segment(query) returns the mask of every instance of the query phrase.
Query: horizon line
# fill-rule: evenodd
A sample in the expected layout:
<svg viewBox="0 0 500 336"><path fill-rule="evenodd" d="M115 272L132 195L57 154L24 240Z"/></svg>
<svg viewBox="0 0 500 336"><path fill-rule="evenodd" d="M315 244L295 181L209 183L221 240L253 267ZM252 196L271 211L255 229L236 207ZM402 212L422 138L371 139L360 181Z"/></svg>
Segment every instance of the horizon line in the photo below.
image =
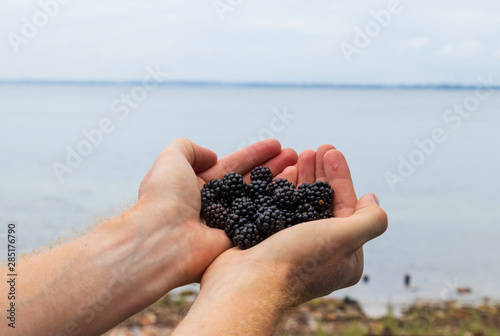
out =
<svg viewBox="0 0 500 336"><path fill-rule="evenodd" d="M441 84L424 84L420 83L410 84L357 83L330 83L312 82L308 83L292 82L242 82L220 81L205 81L183 80L169 81L157 83L160 86L178 86L201 87L250 87L273 88L310 88L363 89L477 89L485 85L440 83ZM143 85L143 82L139 80L50 80L42 79L0 79L0 85L59 85L104 86L128 86ZM500 89L500 85L493 85L487 87L495 90Z"/></svg>

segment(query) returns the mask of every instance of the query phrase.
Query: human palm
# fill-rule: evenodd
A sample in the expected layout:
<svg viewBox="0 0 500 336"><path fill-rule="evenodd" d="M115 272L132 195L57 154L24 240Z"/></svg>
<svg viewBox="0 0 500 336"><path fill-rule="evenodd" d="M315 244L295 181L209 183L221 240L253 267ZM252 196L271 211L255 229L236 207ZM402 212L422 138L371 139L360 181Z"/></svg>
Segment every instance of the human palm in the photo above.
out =
<svg viewBox="0 0 500 336"><path fill-rule="evenodd" d="M297 185L304 183L312 183L318 180L327 181L334 190L333 211L335 218L310 222L292 227L275 234L260 244L247 250L231 249L223 253L212 263L203 276L202 286L226 286L238 281L238 273L242 278L256 272L269 281L282 282L283 293L291 297L294 305L313 298L328 294L335 290L355 284L362 275L363 265L363 253L362 246L366 241L383 232L384 227L370 229L368 221L361 217L366 200L358 202L354 190L348 166L342 154L329 145L323 145L316 151L304 151L293 169L288 169L278 176L285 178ZM355 211L361 213L352 216ZM230 277L224 276L231 273Z"/></svg>
<svg viewBox="0 0 500 336"><path fill-rule="evenodd" d="M231 241L223 231L207 227L201 219L199 214L201 205L200 190L205 183L215 178L221 178L227 173L234 171L248 178L250 171L257 166L262 165L269 166L275 174L281 173L286 167L293 166L297 160L297 154L291 149L281 149L280 143L275 140L267 140L256 143L219 160L214 152L183 139L178 139L159 155L153 166L144 178L139 189L139 203L151 211L160 214L169 214L169 220L158 220L157 233L172 234L176 231L183 237L175 251L183 262L182 271L185 275L185 284L198 281L205 270L215 258L232 246ZM164 253L172 253L171 250Z"/></svg>

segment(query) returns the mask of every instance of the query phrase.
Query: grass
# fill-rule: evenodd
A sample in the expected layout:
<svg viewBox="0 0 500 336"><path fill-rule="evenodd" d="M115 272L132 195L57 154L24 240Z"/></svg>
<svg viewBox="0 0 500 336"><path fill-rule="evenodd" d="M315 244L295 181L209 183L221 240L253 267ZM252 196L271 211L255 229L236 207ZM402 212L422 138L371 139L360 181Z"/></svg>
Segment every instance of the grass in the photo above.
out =
<svg viewBox="0 0 500 336"><path fill-rule="evenodd" d="M500 336L500 306L462 307L452 302L437 304L414 304L405 312L401 318L396 318L394 314L394 306L388 303L386 316L376 320L342 322L341 328L335 331L335 335L344 336L373 336L377 335L412 336L443 336L447 335L460 336ZM334 326L336 322L328 323L323 322L319 324L315 336L331 335L327 332Z"/></svg>

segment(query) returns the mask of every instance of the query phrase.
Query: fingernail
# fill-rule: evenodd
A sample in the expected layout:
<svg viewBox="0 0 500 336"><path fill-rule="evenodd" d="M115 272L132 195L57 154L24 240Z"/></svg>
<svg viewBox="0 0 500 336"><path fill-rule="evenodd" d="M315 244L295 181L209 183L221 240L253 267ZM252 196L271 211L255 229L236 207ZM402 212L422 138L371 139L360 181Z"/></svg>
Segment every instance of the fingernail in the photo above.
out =
<svg viewBox="0 0 500 336"><path fill-rule="evenodd" d="M377 195L373 194L373 198L375 202L376 202L379 207L380 205L380 201Z"/></svg>

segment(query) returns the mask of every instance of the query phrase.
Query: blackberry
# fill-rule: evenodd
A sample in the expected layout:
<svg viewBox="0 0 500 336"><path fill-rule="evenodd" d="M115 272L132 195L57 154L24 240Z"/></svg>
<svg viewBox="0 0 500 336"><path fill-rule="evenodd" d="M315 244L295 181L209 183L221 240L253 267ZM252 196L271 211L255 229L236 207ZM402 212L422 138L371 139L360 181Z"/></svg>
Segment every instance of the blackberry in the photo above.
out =
<svg viewBox="0 0 500 336"><path fill-rule="evenodd" d="M271 171L268 167L262 166L261 167L257 167L252 170L250 178L252 182L257 181L263 181L269 183L273 180L273 175Z"/></svg>
<svg viewBox="0 0 500 336"><path fill-rule="evenodd" d="M302 190L306 190L311 188L312 186L312 184L310 183L303 183L296 189Z"/></svg>
<svg viewBox="0 0 500 336"><path fill-rule="evenodd" d="M272 193L270 194L274 194L275 190L281 188L288 187L292 189L295 189L295 185L287 180L283 178L273 180L270 184L269 183L268 190Z"/></svg>
<svg viewBox="0 0 500 336"><path fill-rule="evenodd" d="M275 206L268 207L264 207L259 209L256 215L255 222L257 226L263 233L263 237L268 237L280 231L285 228L285 217L282 211Z"/></svg>
<svg viewBox="0 0 500 336"><path fill-rule="evenodd" d="M262 196L260 195L256 198L254 198L254 204L258 207L256 208L267 207L265 208L275 205L275 198L274 198L270 196Z"/></svg>
<svg viewBox="0 0 500 336"><path fill-rule="evenodd" d="M333 191L328 183L323 181L318 181L313 184L304 184L300 186L298 190L302 193L302 203L309 203L320 213L330 209L332 205L333 195Z"/></svg>
<svg viewBox="0 0 500 336"><path fill-rule="evenodd" d="M240 230L238 234L234 236L232 240L234 245L235 245L242 249L247 249L254 246L258 244L263 240L257 227L255 224L247 224Z"/></svg>
<svg viewBox="0 0 500 336"><path fill-rule="evenodd" d="M305 191L304 189L300 189L300 186L298 190L297 188L295 191L295 196L296 206L307 203L307 200L305 196Z"/></svg>
<svg viewBox="0 0 500 336"><path fill-rule="evenodd" d="M212 228L224 229L226 224L228 213L226 209L222 204L218 203L213 203L205 208L202 212L202 217L206 219L206 225Z"/></svg>
<svg viewBox="0 0 500 336"><path fill-rule="evenodd" d="M246 187L246 183L244 181L242 176L234 172L232 172L225 175L223 179L223 184L221 188L221 196L226 199L229 206L233 200L237 198L242 196L245 191Z"/></svg>
<svg viewBox="0 0 500 336"><path fill-rule="evenodd" d="M253 198L258 198L256 197L267 195L268 193L268 182L260 180L256 181L253 181L247 186L246 191L247 195Z"/></svg>
<svg viewBox="0 0 500 336"><path fill-rule="evenodd" d="M312 184L308 183L302 183L297 189L297 190L299 194L300 200L302 204L307 203L307 195L310 191L312 187Z"/></svg>
<svg viewBox="0 0 500 336"><path fill-rule="evenodd" d="M290 187L284 186L286 187L276 189L274 192L274 196L276 204L282 209L292 209L296 207L297 201L297 196L298 192L294 189Z"/></svg>
<svg viewBox="0 0 500 336"><path fill-rule="evenodd" d="M222 179L213 179L204 185L201 191L201 210L202 210L211 204L220 200L220 196L223 184L223 183Z"/></svg>
<svg viewBox="0 0 500 336"><path fill-rule="evenodd" d="M235 214L241 217L245 217L252 220L255 215L256 210L257 210L255 205L251 199L244 197L240 198L238 198L234 200L231 207L230 212Z"/></svg>
<svg viewBox="0 0 500 336"><path fill-rule="evenodd" d="M238 234L238 233L245 225L249 223L248 219L245 217L240 217L239 215L229 212L227 218L226 223L224 229L227 235L231 238Z"/></svg>
<svg viewBox="0 0 500 336"><path fill-rule="evenodd" d="M319 214L320 219L326 219L333 218L333 215L331 211L327 210Z"/></svg>
<svg viewBox="0 0 500 336"><path fill-rule="evenodd" d="M285 218L285 225L284 223L285 228L288 228L297 224L297 220L296 215L294 210L286 209L287 210L283 210L284 220Z"/></svg>
<svg viewBox="0 0 500 336"><path fill-rule="evenodd" d="M308 203L304 203L306 204L300 204L297 208L295 214L297 222L298 223L302 223L319 219L319 215L318 213L312 205Z"/></svg>
<svg viewBox="0 0 500 336"><path fill-rule="evenodd" d="M207 226L224 230L235 246L245 250L260 243L265 239L282 230L304 222L332 217L331 207L333 196L333 191L327 182L304 183L296 190L293 183L281 178L273 181L273 175L268 167L257 167L251 171L251 182L248 186L244 181L242 176L233 172L226 174L223 179L214 179L205 184L201 191L201 207L200 216L206 220Z"/></svg>
<svg viewBox="0 0 500 336"><path fill-rule="evenodd" d="M314 195L314 201L311 200L313 205L318 212L326 211L331 209L333 198L333 191L330 185L326 182L322 181L317 181L319 182L314 183L310 192L309 196L310 200Z"/></svg>

